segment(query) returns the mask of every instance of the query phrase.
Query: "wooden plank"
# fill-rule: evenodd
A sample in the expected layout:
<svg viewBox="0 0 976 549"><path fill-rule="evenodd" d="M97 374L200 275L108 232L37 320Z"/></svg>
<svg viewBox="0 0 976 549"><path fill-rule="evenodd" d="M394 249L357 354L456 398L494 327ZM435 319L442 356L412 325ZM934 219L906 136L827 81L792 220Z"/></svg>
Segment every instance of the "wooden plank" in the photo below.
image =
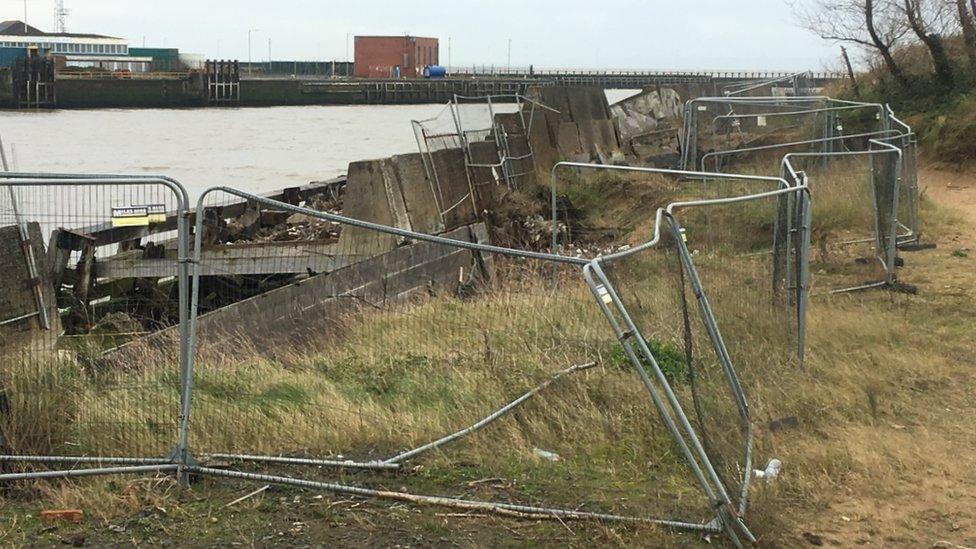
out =
<svg viewBox="0 0 976 549"><path fill-rule="evenodd" d="M87 235L95 239L95 246L103 246L141 238L154 234L176 230L178 214L176 211L168 211L164 222L154 224L148 227L113 227L111 222L108 222L72 229L73 232ZM313 196L341 188L346 182L346 175L325 181L314 182L298 187L289 187L265 193L258 196L272 200L296 204ZM247 201L236 197L232 201L207 207L207 211L215 211L223 220L239 216L247 210ZM187 219L189 223L195 223L195 214L191 212Z"/></svg>
<svg viewBox="0 0 976 549"><path fill-rule="evenodd" d="M60 287L71 256L72 251L79 251L93 244L91 238L65 229L55 229L52 233L49 243L47 263L52 287L57 291Z"/></svg>
<svg viewBox="0 0 976 549"><path fill-rule="evenodd" d="M212 246L204 249L201 254L201 276L284 274L318 274L333 271L365 258L340 253L336 242L307 241L303 242L277 242L249 244ZM178 262L174 251L167 250L166 257L159 259L147 259L133 256L131 252L96 262L94 274L98 280L105 280L127 278L158 278L178 275Z"/></svg>

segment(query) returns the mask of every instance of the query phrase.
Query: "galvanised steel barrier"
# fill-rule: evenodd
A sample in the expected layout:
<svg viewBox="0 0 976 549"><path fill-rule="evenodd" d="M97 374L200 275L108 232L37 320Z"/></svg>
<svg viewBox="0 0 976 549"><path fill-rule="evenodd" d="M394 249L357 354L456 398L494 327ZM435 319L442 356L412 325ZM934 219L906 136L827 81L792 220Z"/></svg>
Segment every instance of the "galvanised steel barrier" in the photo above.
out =
<svg viewBox="0 0 976 549"><path fill-rule="evenodd" d="M751 378L788 372L795 347L790 343L789 314L772 316L772 330L762 321L778 308L766 292L750 295L754 300L744 312L745 300L729 299L730 292L746 293L751 281L764 287L772 268L764 258L774 255L776 230L766 230L770 253L757 254L740 266L740 277L730 276L727 266L743 256L723 255L721 271L715 273L712 254L732 243L727 241L710 250L688 248L705 244L688 235L701 233L688 231L696 225L704 229L704 215L681 223L675 213L688 207L698 214L702 209L764 205L762 209L770 222L779 215L780 197L793 196L805 209L809 202L805 188L782 185L777 189L762 193L674 203L658 211L658 230L651 242L594 260L586 269L585 278L650 395L658 405L663 421L671 430L730 539L755 541L741 519L745 513L751 472L753 435L747 397L734 364L748 363ZM725 327L737 331L736 336L754 332L746 345L764 349L772 364L769 369L759 367L755 354L737 362L732 357L745 350L726 347ZM661 258L654 259L649 252L658 246L679 263L678 276L661 276ZM676 372L673 348L667 342L677 334L687 372ZM678 319L669 319L663 311L672 307L682 312ZM766 344L755 346L758 332ZM699 319L695 319L692 302L697 305ZM669 282L678 292L664 291ZM744 320L753 324L746 329L739 323ZM751 263L767 264L758 270ZM775 347L779 353L768 352Z"/></svg>
<svg viewBox="0 0 976 549"><path fill-rule="evenodd" d="M189 289L187 193L179 183L169 178L97 175L3 173L0 177L0 229L5 249L1 259L4 283L0 288L3 310L0 326L0 457L4 470L0 482L46 478L175 471L180 461L179 427L181 415L188 336ZM167 273L149 280L126 272L128 261L151 252ZM151 348L138 344L140 336L170 326L178 333Z"/></svg>
<svg viewBox="0 0 976 549"><path fill-rule="evenodd" d="M432 236L351 219L320 209L268 200L227 187L207 191L198 203L195 254L196 270L190 346L195 349L193 416L183 436L198 453L193 460L229 460L245 464L247 470L221 471L187 462L183 471L438 504L439 498L385 493L370 488L324 483L271 474L257 468L277 465L394 470L424 454L436 464L447 457L447 445L473 460L460 443L470 437L489 437L483 430L519 406L524 425L516 429L495 425L505 440L540 440L568 460L586 453L558 436L547 423L578 413L576 400L548 396L545 405L537 403L537 395L565 376L611 369L604 341L587 339L594 309L581 306L579 276L589 259L486 245L481 227L470 226L446 236ZM328 225L332 240L311 255L287 249L264 249L276 272L291 272L298 280L224 308L203 304L204 298L220 301L220 279L241 275L225 260L233 247L246 254L245 243L219 243L236 238L241 216L257 219L275 214ZM728 533L732 539L752 539L740 520L745 504L738 500L699 522L633 518L652 509L589 513L452 498L447 504L558 517L648 521L670 527ZM475 371L498 371L499 364L519 367L519 379L534 368L547 369L543 382L480 419L471 411L488 404L476 402L445 412L441 405L471 398L462 391L450 397L450 389L463 387L465 364ZM687 447L691 472L711 471L684 489L699 488L713 505L731 491L722 484L732 478L747 478L748 464L741 459L723 461L722 477L685 423L676 442ZM395 418L381 400L408 398L412 409L418 399L436 408L433 417L413 417L418 433L448 432L427 442L406 428L406 435L388 431ZM678 203L657 213L658 234L674 208L718 207L806 192L770 177L776 191ZM229 347L289 364L271 368L226 357ZM684 414L678 402L663 403L650 396L656 415ZM367 384L344 400L330 383ZM688 502L660 502L672 508L659 510L670 517L687 511ZM387 455L358 451L335 453L341 447L389 448ZM409 385L410 369L419 369L425 375L424 387ZM497 388L487 381L477 383L481 396L493 396ZM717 336L708 340L716 356L728 357ZM289 336L300 324L312 327L293 341ZM637 244L633 250L652 249L660 239ZM745 495L748 482L736 481L732 490ZM387 385L371 396L370 385L384 379ZM301 359L293 348L318 349ZM505 448L507 452L523 451L534 444ZM232 209L243 203L257 214ZM692 253L684 249L683 273ZM634 436L662 436L639 430ZM441 386L444 371L451 387ZM304 297L291 291L304 286ZM396 385L407 382L402 396ZM493 458L480 456L490 468ZM508 401L498 392L497 404ZM675 437L670 427L662 435ZM237 217L226 222L228 211Z"/></svg>
<svg viewBox="0 0 976 549"><path fill-rule="evenodd" d="M820 162L810 165L802 165L802 171L814 181L813 192L821 192L831 197L831 208L849 208L848 220L817 222L812 229L823 239L820 244L821 256L827 253L827 239L829 235L839 241L834 246L848 249L848 253L865 253L869 260L861 262L868 270L859 270L857 276L863 277L861 282L848 287L834 289L833 293L864 289L871 287L891 286L895 284L899 221L898 217L902 182L898 174L902 172L902 150L882 140L871 140L869 150L825 153L789 153L783 159L783 171L796 173L799 162L828 159L835 162L847 160L846 164L828 164L826 168ZM837 174L837 169L844 170L844 178ZM857 246L866 246L866 250L858 250ZM827 262L829 258L821 257L820 261Z"/></svg>
<svg viewBox="0 0 976 549"><path fill-rule="evenodd" d="M830 188L828 199L837 199L837 192L849 194L854 202L868 204L858 225L863 235L845 240L845 244L875 241L884 271L870 280L853 283L851 289L894 285L896 249L889 247L888 218L893 216L896 227L896 244L908 247L919 244L921 234L918 211L919 200L916 139L910 128L897 118L887 105L851 102L818 97L796 98L704 98L687 102L683 143L684 163L700 157L701 166L715 172L736 171L740 165L763 171L762 165L780 164L782 155L816 158L823 168L818 175L821 189ZM852 184L842 166L832 172L827 168L856 155L869 160L869 169L864 175L869 193L857 183ZM713 141L703 140L699 122L703 114L711 120L709 130ZM713 149L701 155L697 152L704 142ZM722 138L726 142L723 146L714 138ZM808 161L805 166L808 173L812 168Z"/></svg>
<svg viewBox="0 0 976 549"><path fill-rule="evenodd" d="M80 391L66 417L75 420L82 409L107 415L123 428L75 421L82 450L76 456L28 448L8 460L39 464L66 463L77 468L25 470L0 478L6 481L99 474L175 471L185 484L191 474L256 481L530 517L645 522L673 528L726 534L734 544L755 540L744 522L753 457L747 386L757 380L751 361L786 371L798 360L796 342L802 327L801 305L804 274L810 197L801 173L782 178L658 170L649 173L686 181L669 189L660 207L647 206L643 224L610 253L588 258L492 246L487 229L473 222L437 236L343 217L329 200L310 196L290 204L224 187L206 191L191 214L183 188L171 180L149 178L10 175L0 181L17 188L103 190L80 201L79 220L60 214L76 195L16 197L17 213L27 219L55 215L51 230L81 238L81 251L55 238L43 256L64 248L73 282L71 307L98 311L93 287L134 279L152 282L151 291L176 281L168 296L180 304L170 319L155 319L153 334L131 333L97 349L97 360L71 366L72 383L26 380L26 386ZM509 456L526 454L517 460L535 467L557 455L581 467L595 512L458 497L423 496L306 478L288 473L287 467L397 471L421 458L428 467L452 468L458 458L486 470L510 468ZM690 476L673 472L664 478L676 498L619 504L612 483L602 482L617 458L593 450L622 437L655 469L638 473L644 483L681 464L670 453L676 446ZM603 312L617 343L592 329ZM635 421L620 423L612 402L625 402ZM135 301L122 300L109 309L136 316ZM8 440L37 442L39 437L7 429ZM619 368L631 367L643 382L637 388ZM192 216L196 224L192 249L187 223ZM562 169L607 169L590 165L564 165ZM588 305L587 286L600 307ZM186 283L192 263L192 297ZM105 396L118 389L129 398Z"/></svg>

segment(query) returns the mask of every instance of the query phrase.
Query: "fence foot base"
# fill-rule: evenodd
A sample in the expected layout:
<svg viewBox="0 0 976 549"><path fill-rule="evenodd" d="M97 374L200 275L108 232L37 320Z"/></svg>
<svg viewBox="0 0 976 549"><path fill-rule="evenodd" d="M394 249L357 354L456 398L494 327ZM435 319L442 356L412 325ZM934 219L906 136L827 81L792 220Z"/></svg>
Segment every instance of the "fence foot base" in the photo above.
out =
<svg viewBox="0 0 976 549"><path fill-rule="evenodd" d="M899 293L903 293L913 295L917 295L919 291L917 286L897 281L887 282L889 281L870 282L859 286L847 288L838 289L830 291L831 295L877 289L887 290Z"/></svg>
<svg viewBox="0 0 976 549"><path fill-rule="evenodd" d="M928 250L936 249L939 247L934 243L929 243L914 242L910 243L900 244L896 247L900 251L910 252Z"/></svg>

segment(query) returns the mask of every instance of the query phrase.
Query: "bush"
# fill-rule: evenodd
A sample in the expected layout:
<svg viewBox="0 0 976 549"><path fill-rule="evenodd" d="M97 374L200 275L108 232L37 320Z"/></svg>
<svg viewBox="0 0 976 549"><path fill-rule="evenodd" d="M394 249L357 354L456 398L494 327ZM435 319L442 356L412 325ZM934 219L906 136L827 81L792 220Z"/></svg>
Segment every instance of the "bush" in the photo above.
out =
<svg viewBox="0 0 976 549"><path fill-rule="evenodd" d="M667 342L660 342L652 340L645 340L648 347L666 378L670 383L683 382L687 379L687 364L685 353L675 345ZM622 368L630 368L631 365L624 352L622 346L618 344L614 349L612 356L612 363L618 365ZM646 368L651 366L645 360L643 364Z"/></svg>

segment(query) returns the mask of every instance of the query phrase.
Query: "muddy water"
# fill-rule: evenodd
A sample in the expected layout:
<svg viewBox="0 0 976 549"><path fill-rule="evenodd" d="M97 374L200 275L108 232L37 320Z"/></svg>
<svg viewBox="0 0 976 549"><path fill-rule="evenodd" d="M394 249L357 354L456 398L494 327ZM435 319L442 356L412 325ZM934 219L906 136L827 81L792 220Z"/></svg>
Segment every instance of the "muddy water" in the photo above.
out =
<svg viewBox="0 0 976 549"><path fill-rule="evenodd" d="M418 151L410 121L435 117L444 109L442 105L410 106L355 106L169 110L85 110L42 112L0 112L0 133L9 149L16 168L21 171L88 173L158 174L172 176L184 184L193 197L209 186L225 185L256 193L330 178L345 172L349 162ZM484 106L471 106L470 120L488 120ZM627 96L631 92L609 91L611 101Z"/></svg>

